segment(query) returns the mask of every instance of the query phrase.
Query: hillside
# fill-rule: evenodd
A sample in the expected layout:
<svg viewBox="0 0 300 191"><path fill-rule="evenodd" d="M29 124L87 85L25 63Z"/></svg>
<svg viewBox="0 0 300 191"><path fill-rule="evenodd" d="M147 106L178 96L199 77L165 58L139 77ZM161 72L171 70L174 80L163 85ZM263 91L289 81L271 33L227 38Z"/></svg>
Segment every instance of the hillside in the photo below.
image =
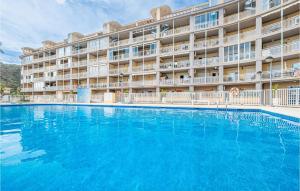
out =
<svg viewBox="0 0 300 191"><path fill-rule="evenodd" d="M21 69L20 65L12 64L6 64L0 63L0 84L4 85L6 87L12 88L14 92L19 86L20 88L20 77L21 77L20 73L20 69Z"/></svg>

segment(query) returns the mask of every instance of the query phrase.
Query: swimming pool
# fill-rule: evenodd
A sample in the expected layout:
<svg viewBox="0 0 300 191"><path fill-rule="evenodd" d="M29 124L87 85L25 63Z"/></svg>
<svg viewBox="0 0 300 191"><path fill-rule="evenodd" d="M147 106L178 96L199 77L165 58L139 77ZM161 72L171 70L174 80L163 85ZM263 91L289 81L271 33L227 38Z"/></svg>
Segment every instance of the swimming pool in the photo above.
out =
<svg viewBox="0 0 300 191"><path fill-rule="evenodd" d="M2 190L8 191L23 190L164 190L299 190L299 124L259 112L176 109L130 108L86 106L44 105L42 106L9 106L1 107L1 182Z"/></svg>

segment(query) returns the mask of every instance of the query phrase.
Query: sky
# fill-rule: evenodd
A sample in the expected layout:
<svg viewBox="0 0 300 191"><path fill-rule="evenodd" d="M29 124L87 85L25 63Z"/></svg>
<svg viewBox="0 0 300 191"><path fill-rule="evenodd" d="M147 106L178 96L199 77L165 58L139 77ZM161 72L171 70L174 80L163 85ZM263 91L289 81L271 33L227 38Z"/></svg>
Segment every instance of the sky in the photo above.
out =
<svg viewBox="0 0 300 191"><path fill-rule="evenodd" d="M197 4L207 0L0 0L0 36L1 48L5 53L0 55L0 61L9 64L20 64L19 54L21 56L21 47L28 47L37 48L41 47L41 42L45 40L60 41L66 38L68 33L73 32L79 32L83 34L89 34L102 30L102 24L108 21L115 20L123 24L128 24L140 19L150 18L150 9L156 7L163 5L168 5L174 10Z"/></svg>

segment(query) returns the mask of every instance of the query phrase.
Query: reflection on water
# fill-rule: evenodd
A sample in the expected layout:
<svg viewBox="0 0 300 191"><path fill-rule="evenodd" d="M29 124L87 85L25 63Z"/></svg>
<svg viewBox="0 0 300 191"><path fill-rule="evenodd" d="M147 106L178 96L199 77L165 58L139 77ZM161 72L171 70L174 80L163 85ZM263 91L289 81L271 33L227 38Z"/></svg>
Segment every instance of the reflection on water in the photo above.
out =
<svg viewBox="0 0 300 191"><path fill-rule="evenodd" d="M120 108L77 106L35 106L31 107L1 107L1 121L0 141L1 163L3 174L3 180L8 183L2 190L17 190L30 185L30 190L41 190L43 185L51 185L51 190L71 190L76 186L82 190L96 188L100 190L110 190L122 185L121 190L132 190L139 186L141 190L158 190L162 184L161 180L166 181L170 186L163 190L185 190L186 186L190 188L196 188L200 187L206 190L218 190L211 186L215 185L219 188L227 188L227 190L267 190L293 190L299 188L298 178L299 164L299 124L257 112L238 112L156 109ZM33 183L38 179L39 185ZM62 182L71 182L68 185ZM47 172L40 176L41 172Z"/></svg>
<svg viewBox="0 0 300 191"><path fill-rule="evenodd" d="M105 107L103 108L104 112L104 116L107 117L113 117L115 113L115 108L111 107Z"/></svg>

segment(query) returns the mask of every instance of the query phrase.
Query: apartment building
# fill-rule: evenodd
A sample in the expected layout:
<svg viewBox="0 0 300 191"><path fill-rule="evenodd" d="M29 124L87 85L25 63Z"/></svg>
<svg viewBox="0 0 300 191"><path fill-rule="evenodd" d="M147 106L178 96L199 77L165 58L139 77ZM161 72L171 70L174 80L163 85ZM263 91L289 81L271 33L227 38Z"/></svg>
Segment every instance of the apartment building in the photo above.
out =
<svg viewBox="0 0 300 191"><path fill-rule="evenodd" d="M151 10L149 18L126 25L122 25L115 21L104 23L102 32L86 35L76 32L70 33L64 41L60 42L44 41L42 47L37 49L29 48L23 48L22 63L22 91L27 95L41 95L76 94L77 88L88 88L93 96L101 95L107 92L130 92L135 93L149 92L218 91L229 90L234 87L244 90L252 90L269 89L270 77L275 88L286 88L300 85L300 46L299 31L300 27L299 0L233 0L221 1L216 0L179 10L173 12L169 6L162 6ZM274 58L272 63L266 62L265 58L270 55Z"/></svg>

